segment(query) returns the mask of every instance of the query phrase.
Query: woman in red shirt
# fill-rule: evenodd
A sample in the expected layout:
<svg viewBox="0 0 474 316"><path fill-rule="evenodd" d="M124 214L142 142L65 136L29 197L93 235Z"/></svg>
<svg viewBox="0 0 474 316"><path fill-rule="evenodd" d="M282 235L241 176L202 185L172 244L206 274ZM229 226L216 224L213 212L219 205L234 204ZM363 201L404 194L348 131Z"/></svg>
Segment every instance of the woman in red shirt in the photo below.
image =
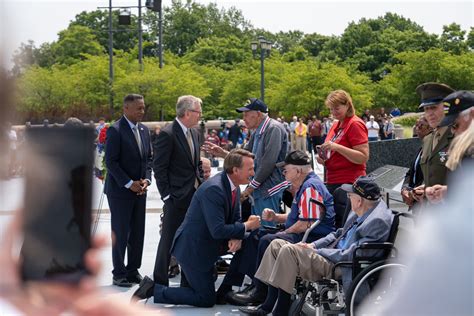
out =
<svg viewBox="0 0 474 316"><path fill-rule="evenodd" d="M327 97L325 103L330 110L334 118L338 121L333 124L318 154L317 161L325 166L326 172L326 185L330 193L334 196L336 212L343 216L342 206L345 208L347 198L344 193L338 194L334 191L343 184L347 183L352 184L359 176L366 175L366 163L369 158L368 131L364 122L360 118L355 115L355 109L350 94L343 90L337 90L330 93Z"/></svg>

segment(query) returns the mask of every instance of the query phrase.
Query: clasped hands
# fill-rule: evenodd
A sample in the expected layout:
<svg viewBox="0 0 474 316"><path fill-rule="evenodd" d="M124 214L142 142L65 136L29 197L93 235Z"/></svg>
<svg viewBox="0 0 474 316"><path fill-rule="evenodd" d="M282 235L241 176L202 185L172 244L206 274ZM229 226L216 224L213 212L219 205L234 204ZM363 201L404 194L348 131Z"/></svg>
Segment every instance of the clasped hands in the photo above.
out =
<svg viewBox="0 0 474 316"><path fill-rule="evenodd" d="M147 180L145 179L141 179L139 180L133 181L132 186L131 184L130 189L138 195L142 195L146 193L147 192L147 188L149 184Z"/></svg>

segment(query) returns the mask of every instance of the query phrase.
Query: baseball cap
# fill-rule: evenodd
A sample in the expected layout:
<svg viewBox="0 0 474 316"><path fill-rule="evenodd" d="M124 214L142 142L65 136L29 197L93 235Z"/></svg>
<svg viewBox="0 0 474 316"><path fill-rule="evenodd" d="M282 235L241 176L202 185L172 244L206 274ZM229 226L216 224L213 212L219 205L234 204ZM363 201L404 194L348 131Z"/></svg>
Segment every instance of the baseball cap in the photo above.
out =
<svg viewBox="0 0 474 316"><path fill-rule="evenodd" d="M276 167L280 168L285 166L286 165L290 164L295 165L310 165L310 159L308 155L302 151L298 150L296 150L291 152L286 156L284 161L276 164Z"/></svg>
<svg viewBox="0 0 474 316"><path fill-rule="evenodd" d="M235 110L240 113L247 111L259 111L265 113L269 112L268 111L268 107L264 102L257 98L251 98L246 101L246 102L244 106L237 109Z"/></svg>
<svg viewBox="0 0 474 316"><path fill-rule="evenodd" d="M446 126L452 125L458 116L461 112L468 109L474 105L474 92L462 90L452 93L442 100L446 106L450 106L448 112L445 118L441 122L439 126L441 127Z"/></svg>
<svg viewBox="0 0 474 316"><path fill-rule="evenodd" d="M380 191L380 187L375 183L372 177L365 176L361 176L357 178L353 184L343 184L340 189L350 193L354 193L368 200L374 201L379 199L381 195Z"/></svg>

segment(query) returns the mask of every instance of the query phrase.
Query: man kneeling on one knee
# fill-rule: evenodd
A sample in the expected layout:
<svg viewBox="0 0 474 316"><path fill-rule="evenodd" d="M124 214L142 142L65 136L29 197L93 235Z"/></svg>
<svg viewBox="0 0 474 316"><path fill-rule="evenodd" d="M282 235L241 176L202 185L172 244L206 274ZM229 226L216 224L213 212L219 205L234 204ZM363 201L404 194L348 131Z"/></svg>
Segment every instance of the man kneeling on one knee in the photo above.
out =
<svg viewBox="0 0 474 316"><path fill-rule="evenodd" d="M149 277L145 277L136 291L133 295L133 300L139 300L154 296L154 303L180 304L191 305L201 307L212 307L216 300L214 282L214 265L220 254L220 249L227 245L230 251L237 251L240 247L246 232L260 228L260 218L252 214L245 223L241 223L240 208L240 192L239 185L249 184L249 178L254 175L254 154L242 149L234 149L226 157L224 161L224 171L216 175L205 182L199 187L193 196L184 220L175 235L171 252L176 258L186 277L188 287L168 287L154 282Z"/></svg>
<svg viewBox="0 0 474 316"><path fill-rule="evenodd" d="M268 293L265 302L261 305L254 307L245 307L239 308L242 312L253 315L265 315L273 311L273 315L288 315L289 308L291 303L290 299L297 277L307 280L314 281L330 277L334 264L341 261L348 261L352 259L354 249L359 245L366 242L383 242L387 240L393 219L393 215L384 202L380 198L380 188L371 178L363 176L357 179L353 185L346 184L341 187L348 193L353 208L343 227L321 239L309 244L304 243L292 244L282 240L274 240L264 254L262 261L255 275L260 280L268 285ZM341 271L344 288L351 282L351 269L342 269Z"/></svg>

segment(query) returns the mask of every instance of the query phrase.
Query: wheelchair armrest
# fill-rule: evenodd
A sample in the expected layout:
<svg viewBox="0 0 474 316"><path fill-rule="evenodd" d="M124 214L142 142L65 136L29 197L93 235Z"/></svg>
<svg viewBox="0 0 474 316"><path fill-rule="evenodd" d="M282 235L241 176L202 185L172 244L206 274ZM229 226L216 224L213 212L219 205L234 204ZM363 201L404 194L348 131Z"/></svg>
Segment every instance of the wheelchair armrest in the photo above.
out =
<svg viewBox="0 0 474 316"><path fill-rule="evenodd" d="M353 267L351 266L353 265L352 261L341 261L334 264L334 265L331 272L331 279L335 279L335 272L336 268L343 266Z"/></svg>
<svg viewBox="0 0 474 316"><path fill-rule="evenodd" d="M355 259L362 258L367 259L367 257L362 256L357 253L361 251L369 249L375 250L379 250L394 251L396 256L396 254L397 250L393 243L387 242L368 242L362 244L355 248L353 258Z"/></svg>

